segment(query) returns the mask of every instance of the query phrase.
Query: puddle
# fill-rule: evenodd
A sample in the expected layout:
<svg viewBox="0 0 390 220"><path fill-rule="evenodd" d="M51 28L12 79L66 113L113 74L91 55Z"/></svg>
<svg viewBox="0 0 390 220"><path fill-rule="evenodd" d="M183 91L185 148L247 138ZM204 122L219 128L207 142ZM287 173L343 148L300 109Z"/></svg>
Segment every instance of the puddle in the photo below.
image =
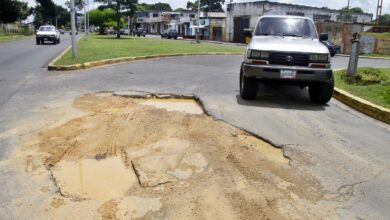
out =
<svg viewBox="0 0 390 220"><path fill-rule="evenodd" d="M103 201L123 196L134 184L138 184L137 179L131 168L127 168L122 162L121 157L117 156L118 157L112 157L100 160L90 159L84 159L77 161L62 161L58 163L52 168L53 176L55 177L57 185L60 187L62 195L80 198L97 199Z"/></svg>
<svg viewBox="0 0 390 220"><path fill-rule="evenodd" d="M162 99L158 100L148 100L140 103L143 105L152 106L156 108L164 109L168 111L175 111L182 112L190 114L195 114L199 115L204 113L202 109L194 100L174 99Z"/></svg>

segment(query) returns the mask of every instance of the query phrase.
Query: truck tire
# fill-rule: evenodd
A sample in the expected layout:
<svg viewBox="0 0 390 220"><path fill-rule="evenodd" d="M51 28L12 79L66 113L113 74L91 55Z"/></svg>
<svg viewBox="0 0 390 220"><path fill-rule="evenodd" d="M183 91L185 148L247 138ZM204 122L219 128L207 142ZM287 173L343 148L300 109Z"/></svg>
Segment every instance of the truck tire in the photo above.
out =
<svg viewBox="0 0 390 220"><path fill-rule="evenodd" d="M57 43L57 39L54 39L53 44L56 45Z"/></svg>
<svg viewBox="0 0 390 220"><path fill-rule="evenodd" d="M60 37L57 42L59 45L60 43Z"/></svg>
<svg viewBox="0 0 390 220"><path fill-rule="evenodd" d="M240 95L243 99L247 99L247 100L251 99L255 99L257 95L258 87L258 82L256 78L254 78L246 77L243 72L243 68L241 65L240 76Z"/></svg>
<svg viewBox="0 0 390 220"><path fill-rule="evenodd" d="M36 39L36 44L39 45L40 44L40 40L38 39Z"/></svg>
<svg viewBox="0 0 390 220"><path fill-rule="evenodd" d="M325 104L329 102L332 97L334 88L334 81L333 79L329 82L322 82L313 84L309 86L309 95L312 102L318 104Z"/></svg>

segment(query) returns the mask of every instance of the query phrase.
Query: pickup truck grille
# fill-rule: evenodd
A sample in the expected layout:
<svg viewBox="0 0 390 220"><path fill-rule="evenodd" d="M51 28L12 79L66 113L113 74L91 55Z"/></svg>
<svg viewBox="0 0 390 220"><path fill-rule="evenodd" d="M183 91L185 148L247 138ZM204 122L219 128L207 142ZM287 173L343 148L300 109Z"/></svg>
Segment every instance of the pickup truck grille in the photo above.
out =
<svg viewBox="0 0 390 220"><path fill-rule="evenodd" d="M309 62L309 58L308 55L303 54L291 53L284 53L272 52L271 54L270 52L269 60L270 64L282 65L293 66L308 66ZM289 56L293 58L291 59L286 58Z"/></svg>

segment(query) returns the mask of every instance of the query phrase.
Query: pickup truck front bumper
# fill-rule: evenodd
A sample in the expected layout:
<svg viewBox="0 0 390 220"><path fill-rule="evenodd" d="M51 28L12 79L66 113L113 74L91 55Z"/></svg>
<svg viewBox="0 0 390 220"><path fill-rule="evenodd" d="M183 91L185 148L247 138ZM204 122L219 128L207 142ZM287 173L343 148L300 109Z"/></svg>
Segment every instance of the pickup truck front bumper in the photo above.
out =
<svg viewBox="0 0 390 220"><path fill-rule="evenodd" d="M54 36L36 36L36 39L39 40L48 41L52 41L53 42L57 40L58 39Z"/></svg>
<svg viewBox="0 0 390 220"><path fill-rule="evenodd" d="M246 77L254 77L259 79L268 80L294 81L307 82L328 82L333 80L333 73L332 69L328 69L314 68L294 66L270 65L259 65L253 64L243 63L243 72ZM293 79L287 79L281 78L281 70L296 70L296 77Z"/></svg>

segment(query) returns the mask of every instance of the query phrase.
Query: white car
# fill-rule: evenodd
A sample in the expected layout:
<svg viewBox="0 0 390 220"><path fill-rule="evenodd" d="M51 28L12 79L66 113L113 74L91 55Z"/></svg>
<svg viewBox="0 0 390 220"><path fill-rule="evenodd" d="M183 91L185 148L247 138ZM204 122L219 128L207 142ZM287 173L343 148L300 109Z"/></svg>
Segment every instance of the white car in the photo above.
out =
<svg viewBox="0 0 390 220"><path fill-rule="evenodd" d="M41 26L38 30L36 34L36 44L44 44L45 41L50 41L54 44L60 43L60 33L56 28L55 26L49 25L44 25L46 26Z"/></svg>

